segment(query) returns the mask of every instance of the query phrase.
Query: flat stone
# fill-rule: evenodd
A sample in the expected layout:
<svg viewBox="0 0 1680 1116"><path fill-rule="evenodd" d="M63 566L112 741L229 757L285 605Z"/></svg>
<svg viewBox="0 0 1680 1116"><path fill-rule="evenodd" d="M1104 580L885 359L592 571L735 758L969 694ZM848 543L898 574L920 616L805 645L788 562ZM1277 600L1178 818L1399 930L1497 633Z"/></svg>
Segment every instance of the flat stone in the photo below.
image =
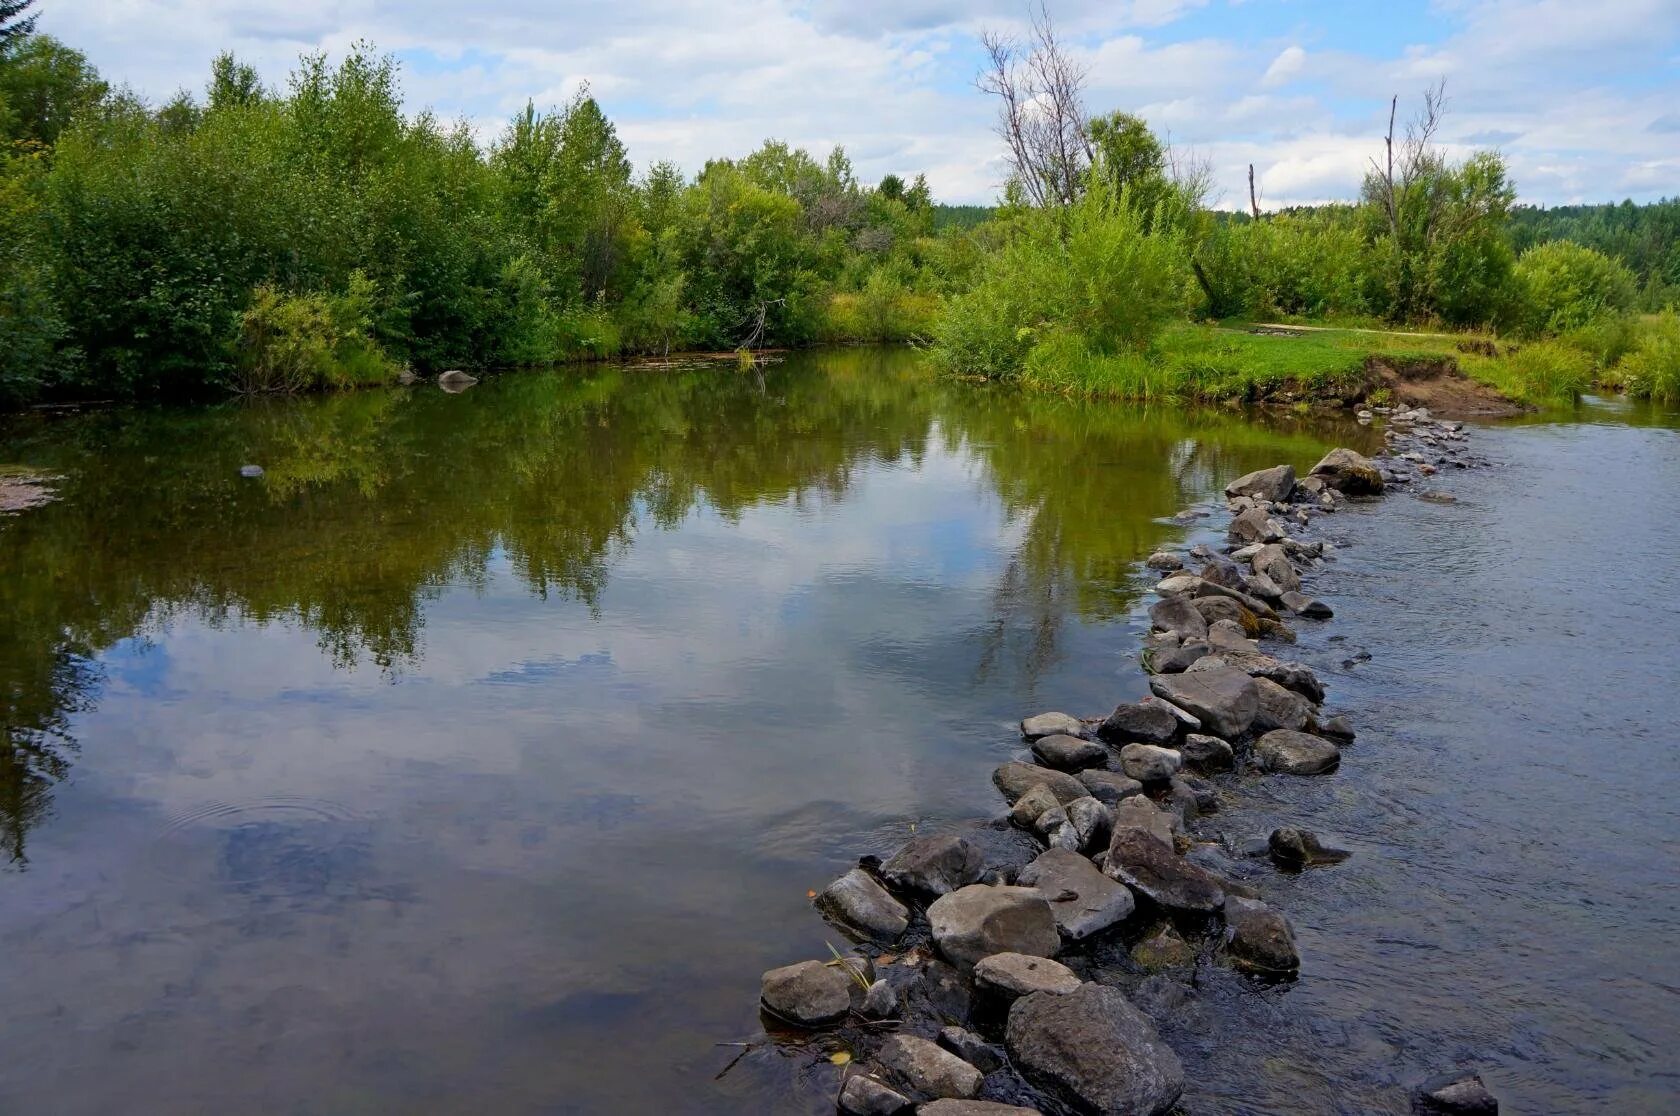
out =
<svg viewBox="0 0 1680 1116"><path fill-rule="evenodd" d="M844 1018L851 1009L851 979L846 971L812 960L768 971L763 974L761 986L761 1001L765 1009L782 1020L808 1028L824 1026Z"/></svg>
<svg viewBox="0 0 1680 1116"><path fill-rule="evenodd" d="M1017 884L1035 888L1048 902L1059 933L1068 941L1080 941L1123 921L1134 911L1135 902L1128 888L1102 874L1089 859L1077 853L1061 849L1049 849L1020 871Z"/></svg>
<svg viewBox="0 0 1680 1116"><path fill-rule="evenodd" d="M1078 779L1089 791L1090 795L1111 808L1124 799L1140 794L1144 788L1140 782L1120 773L1106 770L1088 769L1078 773Z"/></svg>
<svg viewBox="0 0 1680 1116"><path fill-rule="evenodd" d="M1121 803L1113 812L1110 846L1111 850L1116 836L1123 829L1138 829L1157 839L1169 853L1175 850L1173 830L1170 815L1144 796L1137 796Z"/></svg>
<svg viewBox="0 0 1680 1116"><path fill-rule="evenodd" d="M939 1045L987 1075L1006 1065L1002 1051L975 1033L957 1025L948 1025L941 1029L936 1039Z"/></svg>
<svg viewBox="0 0 1680 1116"><path fill-rule="evenodd" d="M1244 496L1267 500L1275 503L1287 501L1295 488L1296 476L1294 468L1287 463L1249 473L1228 484L1224 490L1228 497Z"/></svg>
<svg viewBox="0 0 1680 1116"><path fill-rule="evenodd" d="M1038 1109L1010 1105L997 1102L974 1100L941 1099L917 1107L917 1116L1042 1116Z"/></svg>
<svg viewBox="0 0 1680 1116"><path fill-rule="evenodd" d="M1195 915L1208 915L1220 910L1225 898L1221 880L1165 848L1156 836L1136 827L1116 826L1104 867L1105 874L1121 882L1167 911Z"/></svg>
<svg viewBox="0 0 1680 1116"><path fill-rule="evenodd" d="M1213 670L1227 667L1241 671L1255 678L1267 678L1306 697L1315 703L1323 701L1324 691L1322 684L1310 669L1299 663L1284 661L1260 652L1218 651L1204 657L1188 668L1186 673Z"/></svg>
<svg viewBox="0 0 1680 1116"><path fill-rule="evenodd" d="M1033 994L1017 1000L1009 1012L1005 1041L1014 1065L1031 1084L1079 1112L1157 1116L1170 1110L1183 1092L1184 1074L1178 1057L1158 1035L1152 1023L1115 988L1089 983L1066 995Z"/></svg>
<svg viewBox="0 0 1680 1116"><path fill-rule="evenodd" d="M1180 596L1169 596L1155 603L1150 610L1150 620L1155 629L1171 632L1185 639L1205 637L1207 624L1203 616L1193 605L1190 599Z"/></svg>
<svg viewBox="0 0 1680 1116"><path fill-rule="evenodd" d="M1299 775L1317 775L1333 771L1339 764L1340 752L1332 742L1306 733L1279 728L1267 733L1255 744L1254 751L1263 769L1267 771Z"/></svg>
<svg viewBox="0 0 1680 1116"><path fill-rule="evenodd" d="M1238 736L1250 727L1258 711L1258 692L1252 680L1245 672L1226 666L1217 666L1213 669L1169 675L1155 675L1149 680L1152 691L1163 699L1189 711L1200 719L1204 727L1216 735L1228 738Z"/></svg>
<svg viewBox="0 0 1680 1116"><path fill-rule="evenodd" d="M1234 752L1229 743L1217 737L1201 734L1188 734L1180 747L1180 754L1187 766L1205 773L1215 773L1233 770L1235 761Z"/></svg>
<svg viewBox="0 0 1680 1116"><path fill-rule="evenodd" d="M1333 610L1321 601L1298 592L1286 592L1281 595L1281 604L1295 614L1310 619L1330 619L1333 615Z"/></svg>
<svg viewBox="0 0 1680 1116"><path fill-rule="evenodd" d="M985 958L976 964L973 974L977 987L994 993L1012 1001L1022 996L1037 992L1064 994L1077 990L1081 983L1077 975L1065 966L1049 958L1012 953L1001 953Z"/></svg>
<svg viewBox="0 0 1680 1116"><path fill-rule="evenodd" d="M917 1093L936 1098L972 1098L978 1093L983 1082L983 1076L978 1069L927 1039L900 1033L887 1040L876 1054L876 1063Z"/></svg>
<svg viewBox="0 0 1680 1116"><path fill-rule="evenodd" d="M1162 580L1155 587L1156 592L1165 596L1187 593L1200 585L1200 578L1192 575L1176 575Z"/></svg>
<svg viewBox="0 0 1680 1116"><path fill-rule="evenodd" d="M1259 707L1253 726L1256 731L1264 732L1276 729L1303 731L1313 722L1315 707L1303 696L1278 684L1265 676L1254 678L1259 700Z"/></svg>
<svg viewBox="0 0 1680 1116"><path fill-rule="evenodd" d="M1178 751L1153 745L1133 743L1125 745L1120 752L1120 769L1126 775L1143 783L1163 782L1171 778L1182 767L1182 759Z"/></svg>
<svg viewBox="0 0 1680 1116"><path fill-rule="evenodd" d="M1076 736L1083 732L1083 725L1078 719L1068 714L1057 712L1047 712L1023 719L1020 728L1023 736L1030 740L1046 736L1061 734Z"/></svg>
<svg viewBox="0 0 1680 1116"><path fill-rule="evenodd" d="M1236 651L1249 652L1258 651L1258 644L1248 637L1242 625L1238 622L1228 619L1219 619L1211 622L1209 626L1208 642L1214 651Z"/></svg>
<svg viewBox="0 0 1680 1116"><path fill-rule="evenodd" d="M1048 766L1068 771L1076 771L1092 767L1103 767L1107 765L1109 756L1108 750L1099 743L1063 734L1039 737L1032 745L1035 755Z"/></svg>
<svg viewBox="0 0 1680 1116"><path fill-rule="evenodd" d="M876 880L861 868L853 868L827 886L815 899L815 904L822 913L861 936L889 943L900 936L908 926L908 909L883 888Z"/></svg>
<svg viewBox="0 0 1680 1116"><path fill-rule="evenodd" d="M994 784L1010 803L1014 803L1025 793L1041 783L1047 786L1060 802L1065 803L1085 795L1087 791L1079 780L1068 774L1037 765L1018 762L1007 762L995 769L992 778Z"/></svg>
<svg viewBox="0 0 1680 1116"><path fill-rule="evenodd" d="M907 1097L867 1074L854 1073L847 1077L838 1098L838 1109L847 1116L897 1116L911 1109L913 1102Z"/></svg>
<svg viewBox="0 0 1680 1116"><path fill-rule="evenodd" d="M1060 936L1048 902L1036 889L1026 887L970 885L937 899L927 910L933 938L943 956L961 969L970 969L980 960L995 953L1014 952L1050 957L1060 949Z"/></svg>
<svg viewBox="0 0 1680 1116"><path fill-rule="evenodd" d="M1224 904L1225 929L1224 943L1226 954L1238 967L1268 975L1284 975L1298 970L1300 961L1291 926L1282 914L1261 901L1228 895Z"/></svg>
<svg viewBox="0 0 1680 1116"><path fill-rule="evenodd" d="M979 880L985 869L984 857L980 848L960 835L947 833L921 836L912 839L899 849L881 868L881 874L895 888L931 895L943 895Z"/></svg>
<svg viewBox="0 0 1680 1116"><path fill-rule="evenodd" d="M1179 731L1179 720L1173 712L1160 704L1139 702L1119 704L1097 729L1097 734L1102 740L1115 745L1140 743L1164 746L1173 743Z"/></svg>

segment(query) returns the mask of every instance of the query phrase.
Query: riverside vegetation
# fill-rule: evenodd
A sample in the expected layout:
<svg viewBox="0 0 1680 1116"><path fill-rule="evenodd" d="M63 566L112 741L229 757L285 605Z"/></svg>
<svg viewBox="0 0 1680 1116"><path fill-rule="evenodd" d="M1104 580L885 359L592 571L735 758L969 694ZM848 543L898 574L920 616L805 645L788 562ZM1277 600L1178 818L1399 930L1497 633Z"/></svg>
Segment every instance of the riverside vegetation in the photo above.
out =
<svg viewBox="0 0 1680 1116"><path fill-rule="evenodd" d="M281 91L227 54L215 60L205 92L153 105L106 83L77 50L24 26L15 2L0 19L0 404L347 387L452 369L528 366L635 353L920 339L950 372L1096 398L1296 399L1389 390L1370 376L1373 359L1425 357L1523 400L1566 398L1596 384L1663 399L1680 398L1679 204L1525 211L1496 152L1452 163L1434 142L1443 104L1437 90L1353 203L1259 216L1209 208L1206 170L1170 151L1136 116L1090 114L1080 98L1081 79L1043 19L1025 44L987 38L994 65L982 86L998 96L1015 171L997 208L937 206L923 177L860 184L842 149L821 159L772 139L744 158L712 160L692 178L664 163L637 174L612 124L586 90L557 112L527 107L486 148L462 124L404 110L395 60L359 46L336 64L307 55ZM1242 323L1275 320L1404 330L1301 337L1250 333ZM1060 73L1055 89L1033 89L1033 73Z"/></svg>

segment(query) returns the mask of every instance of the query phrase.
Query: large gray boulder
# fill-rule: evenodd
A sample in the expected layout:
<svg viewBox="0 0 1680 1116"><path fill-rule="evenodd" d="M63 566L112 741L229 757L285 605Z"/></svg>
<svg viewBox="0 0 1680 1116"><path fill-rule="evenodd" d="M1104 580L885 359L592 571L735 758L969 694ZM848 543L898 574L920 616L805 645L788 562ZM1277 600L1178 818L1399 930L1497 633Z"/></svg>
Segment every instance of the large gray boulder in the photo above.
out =
<svg viewBox="0 0 1680 1116"><path fill-rule="evenodd" d="M1083 731L1083 725L1078 719L1068 714L1057 712L1047 712L1024 719L1021 723L1021 731L1023 736L1030 740L1057 734L1078 735Z"/></svg>
<svg viewBox="0 0 1680 1116"><path fill-rule="evenodd" d="M1246 474L1226 486L1225 492L1228 497L1247 496L1276 503L1287 501L1293 492L1296 482L1295 469L1290 465L1284 464Z"/></svg>
<svg viewBox="0 0 1680 1116"><path fill-rule="evenodd" d="M1035 888L1048 902L1058 930L1064 939L1077 942L1123 921L1134 911L1135 902L1128 888L1104 876L1088 858L1069 850L1049 849L1018 873L1017 884Z"/></svg>
<svg viewBox="0 0 1680 1116"><path fill-rule="evenodd" d="M1348 495L1380 495L1385 487L1381 473L1370 460L1348 448L1335 448L1328 453L1310 470L1310 475L1322 478L1328 485Z"/></svg>
<svg viewBox="0 0 1680 1116"><path fill-rule="evenodd" d="M1228 895L1223 908L1226 925L1224 943L1227 956L1238 967L1266 975L1286 975L1299 969L1300 960L1290 924L1282 914L1261 901Z"/></svg>
<svg viewBox="0 0 1680 1116"><path fill-rule="evenodd" d="M1261 652L1233 651L1218 651L1204 657L1187 669L1187 673L1219 669L1223 667L1233 668L1256 678L1267 678L1306 697L1316 703L1324 699L1324 686L1309 668L1299 663L1280 660Z"/></svg>
<svg viewBox="0 0 1680 1116"><path fill-rule="evenodd" d="M815 899L815 904L822 913L858 935L889 943L903 933L908 924L908 910L872 877L860 868L853 868L827 886Z"/></svg>
<svg viewBox="0 0 1680 1116"><path fill-rule="evenodd" d="M994 769L993 784L1012 804L1028 791L1040 784L1047 786L1060 802L1067 803L1087 794L1085 787L1071 775L1033 764L1007 762Z"/></svg>
<svg viewBox="0 0 1680 1116"><path fill-rule="evenodd" d="M1214 773L1233 770L1234 764L1234 751L1229 743L1217 737L1193 733L1187 735L1179 750L1187 767L1206 773Z"/></svg>
<svg viewBox="0 0 1680 1116"><path fill-rule="evenodd" d="M1203 916L1213 914L1221 908L1225 898L1221 880L1163 846L1158 837L1140 828L1116 826L1104 867L1105 874L1124 883L1136 893L1147 898L1169 912Z"/></svg>
<svg viewBox="0 0 1680 1116"><path fill-rule="evenodd" d="M977 988L1009 1001L1037 992L1064 994L1079 989L1081 982L1077 975L1065 966L1049 958L1013 953L1000 953L983 959L975 965L974 978Z"/></svg>
<svg viewBox="0 0 1680 1116"><path fill-rule="evenodd" d="M1309 619L1330 619L1333 615L1333 610L1321 601L1298 592L1284 592L1280 599L1282 604L1293 613Z"/></svg>
<svg viewBox="0 0 1680 1116"><path fill-rule="evenodd" d="M1259 700L1259 709L1253 726L1256 731L1265 732L1277 729L1304 731L1313 721L1316 707L1303 696L1278 684L1265 676L1254 678Z"/></svg>
<svg viewBox="0 0 1680 1116"><path fill-rule="evenodd" d="M1126 775L1143 783L1166 782L1182 767L1182 758L1176 750L1148 744L1126 744L1120 751L1119 763L1121 771Z"/></svg>
<svg viewBox="0 0 1680 1116"><path fill-rule="evenodd" d="M812 960L768 971L763 974L761 986L761 1001L764 1008L779 1019L804 1027L813 1028L834 1023L846 1016L851 1008L851 978L846 970Z"/></svg>
<svg viewBox="0 0 1680 1116"><path fill-rule="evenodd" d="M1150 609L1151 624L1155 629L1171 632L1185 639L1201 638L1206 635L1207 624L1201 613L1194 608L1189 599L1181 596L1171 596L1156 602Z"/></svg>
<svg viewBox="0 0 1680 1116"><path fill-rule="evenodd" d="M1035 828L1040 817L1049 811L1060 808L1060 802L1047 785L1040 783L1030 789L1016 800L1010 810L1010 819L1016 824L1029 829Z"/></svg>
<svg viewBox="0 0 1680 1116"><path fill-rule="evenodd" d="M876 1062L893 1078L904 1083L912 1091L932 1098L972 1098L978 1093L983 1082L983 1075L976 1068L927 1039L901 1033L888 1039L876 1054Z"/></svg>
<svg viewBox="0 0 1680 1116"><path fill-rule="evenodd" d="M1137 796L1126 800L1114 809L1110 842L1110 855L1113 855L1114 842L1123 829L1137 829L1156 839L1166 851L1173 852L1175 848L1172 822L1168 813L1143 796Z"/></svg>
<svg viewBox="0 0 1680 1116"><path fill-rule="evenodd" d="M1069 735L1057 734L1037 738L1031 745L1035 755L1048 766L1067 771L1078 771L1086 768L1107 766L1108 750L1098 743Z"/></svg>
<svg viewBox="0 0 1680 1116"><path fill-rule="evenodd" d="M1284 548L1275 544L1265 546L1253 559L1251 565L1256 574L1265 576L1275 583L1280 591L1273 596L1281 597L1283 591L1298 591L1301 586L1299 575Z"/></svg>
<svg viewBox="0 0 1680 1116"><path fill-rule="evenodd" d="M1227 539L1240 545L1275 542L1282 537L1282 533L1275 521L1271 520L1266 511L1257 507L1251 507L1241 512L1233 518L1227 529Z"/></svg>
<svg viewBox="0 0 1680 1116"><path fill-rule="evenodd" d="M944 958L966 971L980 960L995 953L1014 952L1049 957L1060 949L1060 937L1050 906L1039 891L1033 888L1008 886L991 887L977 884L964 887L940 898L927 909L934 940Z"/></svg>
<svg viewBox="0 0 1680 1116"><path fill-rule="evenodd" d="M981 848L958 834L936 834L915 837L898 850L881 868L882 876L896 888L932 895L943 895L979 880L985 871L985 859Z"/></svg>
<svg viewBox="0 0 1680 1116"><path fill-rule="evenodd" d="M1106 770L1088 769L1078 773L1078 779L1088 790L1090 795L1111 808L1123 800L1142 793L1143 788L1140 782L1120 773Z"/></svg>
<svg viewBox="0 0 1680 1116"><path fill-rule="evenodd" d="M1167 707L1153 703L1121 703L1099 726L1097 733L1102 740L1115 745L1139 743L1163 746L1170 745L1176 737L1180 727L1178 719Z"/></svg>
<svg viewBox="0 0 1680 1116"><path fill-rule="evenodd" d="M1087 982L1074 992L1058 995L1040 993L1017 1000L1009 1012L1005 1042L1015 1066L1030 1083L1078 1112L1156 1116L1172 1109L1183 1089L1183 1069L1175 1053L1161 1040L1152 1023L1116 989Z"/></svg>
<svg viewBox="0 0 1680 1116"><path fill-rule="evenodd" d="M1339 765L1340 751L1331 741L1302 732L1280 729L1266 733L1255 745L1254 752L1263 769L1272 772L1300 775L1315 775L1331 772Z"/></svg>
<svg viewBox="0 0 1680 1116"><path fill-rule="evenodd" d="M1150 685L1154 694L1196 715L1208 731L1226 738L1236 737L1249 729L1258 711L1258 693L1253 681L1245 672L1226 666L1217 665L1210 669L1190 671L1179 674L1151 676Z"/></svg>

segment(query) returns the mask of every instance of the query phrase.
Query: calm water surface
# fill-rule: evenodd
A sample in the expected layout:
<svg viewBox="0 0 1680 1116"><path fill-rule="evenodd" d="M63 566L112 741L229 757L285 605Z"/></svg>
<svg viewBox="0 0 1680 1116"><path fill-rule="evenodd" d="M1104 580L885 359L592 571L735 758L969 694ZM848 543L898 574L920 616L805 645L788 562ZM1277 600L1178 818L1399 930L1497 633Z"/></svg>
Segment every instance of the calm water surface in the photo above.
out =
<svg viewBox="0 0 1680 1116"><path fill-rule="evenodd" d="M19 418L0 427L0 459L63 474L60 503L0 523L0 865L0 1111L573 1112L824 1111L828 1068L800 1050L761 1051L715 1081L738 1042L757 1039L757 975L834 940L805 899L861 852L887 852L911 832L998 810L988 768L1017 749L1010 722L1037 707L1093 714L1142 689L1134 663L1142 555L1196 533L1162 520L1235 474L1370 435L1317 421L1078 406L934 381L905 352L801 355L758 376L727 370L506 376L455 397L429 390L208 409ZM1236 840L1286 817L1309 818L1358 850L1347 865L1263 884L1297 922L1307 966L1296 986L1259 993L1215 971L1169 1027L1193 1078L1193 1112L1401 1111L1405 1083L1472 1058L1517 1111L1657 1111L1674 1101L1680 829L1676 749L1680 439L1672 419L1592 410L1587 419L1478 432L1480 447L1509 467L1450 479L1453 508L1401 499L1333 521L1351 548L1320 584L1340 615L1301 646L1362 732L1334 779L1232 785L1220 826Z"/></svg>

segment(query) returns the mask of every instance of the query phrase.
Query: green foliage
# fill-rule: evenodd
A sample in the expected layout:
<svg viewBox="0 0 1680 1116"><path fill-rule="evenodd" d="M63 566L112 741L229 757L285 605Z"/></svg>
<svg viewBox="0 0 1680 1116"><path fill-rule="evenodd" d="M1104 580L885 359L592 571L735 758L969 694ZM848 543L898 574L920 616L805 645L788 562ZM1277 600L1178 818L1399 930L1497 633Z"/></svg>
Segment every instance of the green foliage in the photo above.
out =
<svg viewBox="0 0 1680 1116"><path fill-rule="evenodd" d="M6 108L0 115L0 140L23 140L52 145L74 120L92 111L107 96L108 88L83 54L46 35L24 35L8 43L0 38L0 101Z"/></svg>
<svg viewBox="0 0 1680 1116"><path fill-rule="evenodd" d="M33 5L36 0L0 0L0 50L32 33L37 17L25 14Z"/></svg>
<svg viewBox="0 0 1680 1116"><path fill-rule="evenodd" d="M334 295L322 293L288 294L265 284L255 289L250 306L243 312L231 386L240 393L285 392L361 386L392 380L398 369L381 350L371 335L378 286L359 271L352 273L345 293Z"/></svg>
<svg viewBox="0 0 1680 1116"><path fill-rule="evenodd" d="M1593 386L1597 369L1592 354L1562 341L1546 340L1516 346L1496 357L1469 355L1464 358L1465 371L1474 378L1491 385L1508 398L1529 403L1570 402Z"/></svg>
<svg viewBox="0 0 1680 1116"><path fill-rule="evenodd" d="M1680 313L1671 310L1652 317L1641 325L1637 344L1622 360L1616 372L1630 394L1669 403L1680 403Z"/></svg>
<svg viewBox="0 0 1680 1116"><path fill-rule="evenodd" d="M1560 333L1584 327L1600 317L1622 314L1631 309L1637 297L1636 279L1628 268L1600 252L1568 241L1554 241L1528 249L1518 263L1516 274L1523 297L1519 325L1531 333Z"/></svg>
<svg viewBox="0 0 1680 1116"><path fill-rule="evenodd" d="M1217 226L1197 248L1197 259L1215 292L1208 309L1213 317L1249 316L1310 318L1355 316L1367 313L1375 262L1351 210L1330 208L1307 214L1283 214L1260 221L1226 222Z"/></svg>

